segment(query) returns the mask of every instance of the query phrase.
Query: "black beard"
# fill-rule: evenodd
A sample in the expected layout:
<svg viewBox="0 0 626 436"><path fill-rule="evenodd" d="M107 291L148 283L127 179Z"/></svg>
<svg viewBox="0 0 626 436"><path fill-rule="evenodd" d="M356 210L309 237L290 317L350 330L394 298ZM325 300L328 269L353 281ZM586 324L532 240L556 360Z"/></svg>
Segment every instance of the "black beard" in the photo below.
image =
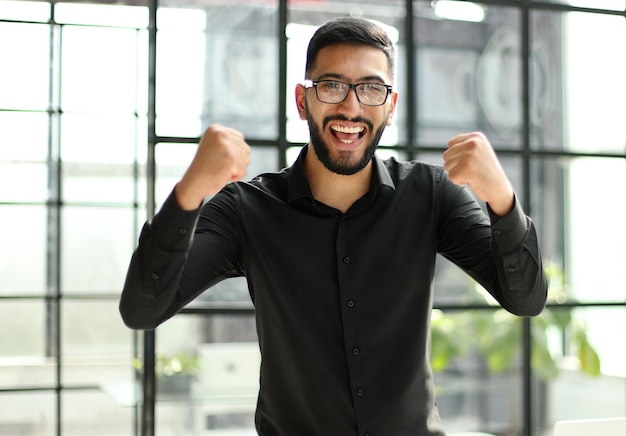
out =
<svg viewBox="0 0 626 436"><path fill-rule="evenodd" d="M381 137L384 131L385 125L383 124L377 129L371 141L368 145L360 161L351 165L348 159L341 159L334 160L330 157L329 148L322 138L321 130L319 126L312 118L307 109L306 116L309 128L311 143L318 158L329 171L342 175L352 175L357 173L367 166L372 159L377 148ZM360 122L366 124L371 132L373 130L373 124L369 120L359 117L355 118L351 120L346 117L339 115L333 115L325 118L323 122L324 129L330 121L343 121Z"/></svg>

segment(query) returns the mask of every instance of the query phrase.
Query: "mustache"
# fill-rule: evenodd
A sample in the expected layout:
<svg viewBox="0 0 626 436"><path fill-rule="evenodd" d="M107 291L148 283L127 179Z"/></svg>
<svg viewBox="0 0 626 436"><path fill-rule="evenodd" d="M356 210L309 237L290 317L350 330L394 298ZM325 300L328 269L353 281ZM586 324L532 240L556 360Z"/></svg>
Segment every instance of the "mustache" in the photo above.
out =
<svg viewBox="0 0 626 436"><path fill-rule="evenodd" d="M358 123L362 123L366 125L371 132L374 129L372 121L363 117L359 117L349 118L341 114L337 114L333 115L330 115L324 118L322 126L324 130L330 122L335 121L344 121Z"/></svg>

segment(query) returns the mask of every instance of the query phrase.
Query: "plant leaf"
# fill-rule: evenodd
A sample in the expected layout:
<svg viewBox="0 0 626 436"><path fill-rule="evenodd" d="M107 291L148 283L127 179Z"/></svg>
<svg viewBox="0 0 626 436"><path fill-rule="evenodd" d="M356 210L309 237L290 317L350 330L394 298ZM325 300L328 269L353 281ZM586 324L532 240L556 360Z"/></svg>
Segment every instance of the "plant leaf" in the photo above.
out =
<svg viewBox="0 0 626 436"><path fill-rule="evenodd" d="M510 367L513 360L518 353L519 347L520 324L517 318L503 311L499 311L494 318L494 322L491 328L490 336L486 336L481 339L479 343L482 352L488 366L491 371L496 373L501 372Z"/></svg>
<svg viewBox="0 0 626 436"><path fill-rule="evenodd" d="M583 372L594 377L600 375L601 366L599 356L593 346L589 342L584 332L579 332L579 350L578 355Z"/></svg>
<svg viewBox="0 0 626 436"><path fill-rule="evenodd" d="M457 317L440 313L436 313L431 320L431 366L434 372L439 372L444 371L449 365L453 358L465 353L466 347L462 340L463 335L458 335L458 321Z"/></svg>
<svg viewBox="0 0 626 436"><path fill-rule="evenodd" d="M532 342L531 367L535 375L541 380L548 380L556 378L558 375L559 371L555 361L548 347L545 335L545 330L541 329L533 329Z"/></svg>

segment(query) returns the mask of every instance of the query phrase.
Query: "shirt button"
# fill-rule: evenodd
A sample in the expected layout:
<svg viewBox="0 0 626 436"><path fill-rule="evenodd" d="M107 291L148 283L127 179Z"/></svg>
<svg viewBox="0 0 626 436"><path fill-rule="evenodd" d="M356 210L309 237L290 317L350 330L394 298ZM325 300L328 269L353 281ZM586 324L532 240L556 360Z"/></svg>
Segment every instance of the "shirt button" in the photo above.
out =
<svg viewBox="0 0 626 436"><path fill-rule="evenodd" d="M185 228L180 228L179 231L179 233L185 235L183 234L187 234L188 230Z"/></svg>
<svg viewBox="0 0 626 436"><path fill-rule="evenodd" d="M152 277L154 280L158 280L159 278L159 274L155 272L153 274L152 272Z"/></svg>
<svg viewBox="0 0 626 436"><path fill-rule="evenodd" d="M350 258L351 257L347 256L343 258L343 263L345 264L349 264L350 262Z"/></svg>
<svg viewBox="0 0 626 436"><path fill-rule="evenodd" d="M517 269L513 266L509 266L508 268L508 272L515 272L516 270Z"/></svg>
<svg viewBox="0 0 626 436"><path fill-rule="evenodd" d="M347 307L351 309L352 308L354 308L355 304L353 300L348 300L347 303Z"/></svg>
<svg viewBox="0 0 626 436"><path fill-rule="evenodd" d="M359 349L358 347L354 347L352 350L352 354L355 356L357 356L358 355L360 350Z"/></svg>
<svg viewBox="0 0 626 436"><path fill-rule="evenodd" d="M365 392L364 391L363 389L358 389L356 392L357 396L359 397L363 397Z"/></svg>

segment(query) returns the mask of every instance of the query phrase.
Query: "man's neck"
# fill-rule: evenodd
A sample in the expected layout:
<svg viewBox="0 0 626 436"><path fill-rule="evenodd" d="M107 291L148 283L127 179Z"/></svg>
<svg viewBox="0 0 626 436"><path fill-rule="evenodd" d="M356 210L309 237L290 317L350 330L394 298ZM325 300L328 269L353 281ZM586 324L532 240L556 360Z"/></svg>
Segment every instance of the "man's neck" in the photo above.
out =
<svg viewBox="0 0 626 436"><path fill-rule="evenodd" d="M345 213L349 209L352 204L368 192L370 188L373 166L371 162L362 170L352 175L341 175L328 170L317 158L311 146L304 161L304 171L314 199L339 210Z"/></svg>

